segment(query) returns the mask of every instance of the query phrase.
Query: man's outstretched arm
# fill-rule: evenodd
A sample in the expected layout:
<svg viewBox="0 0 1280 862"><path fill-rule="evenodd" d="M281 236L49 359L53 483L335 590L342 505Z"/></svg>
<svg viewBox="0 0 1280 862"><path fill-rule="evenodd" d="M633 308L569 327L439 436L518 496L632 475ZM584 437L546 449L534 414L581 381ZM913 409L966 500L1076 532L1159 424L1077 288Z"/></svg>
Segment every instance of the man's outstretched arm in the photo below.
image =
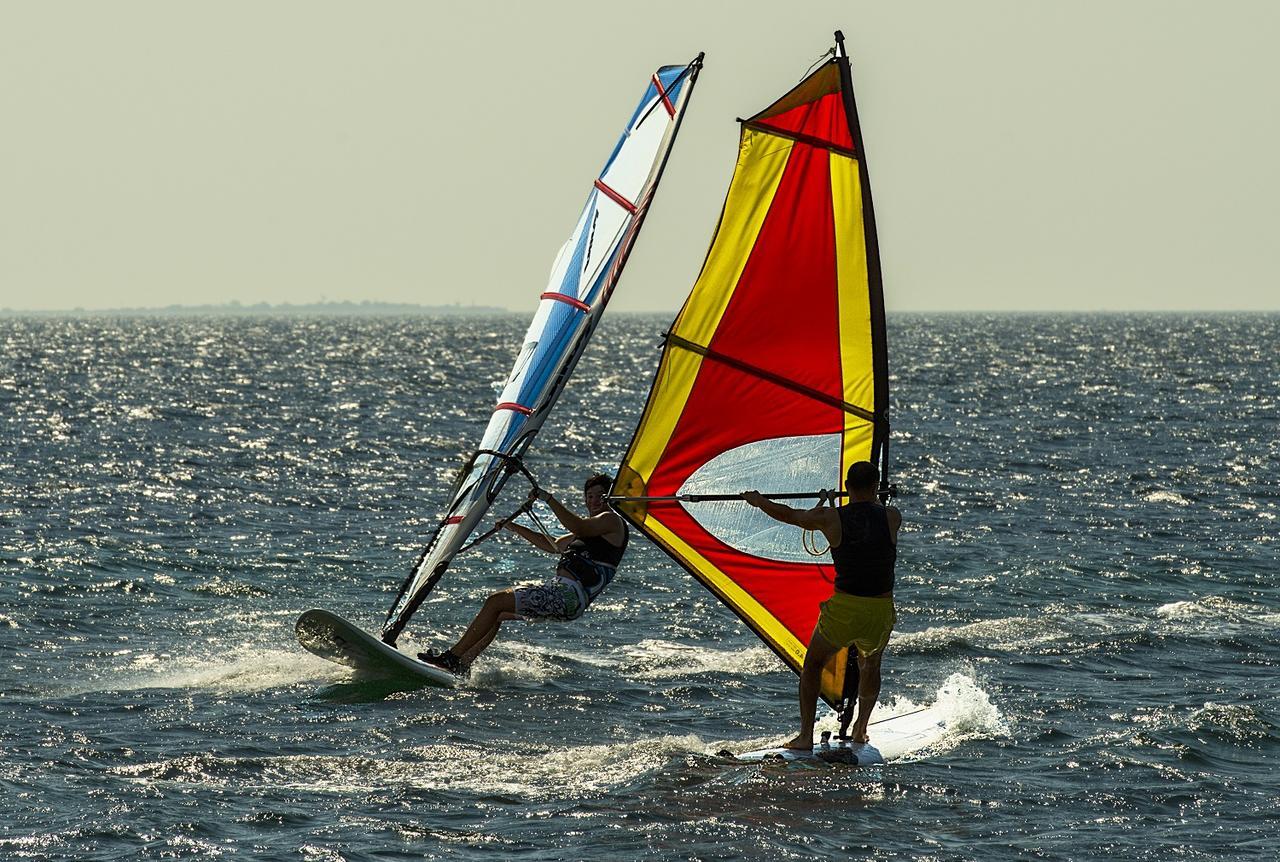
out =
<svg viewBox="0 0 1280 862"><path fill-rule="evenodd" d="M832 532L838 529L839 524L835 509L823 506L819 506L805 510L796 509L778 502L769 500L757 491L748 491L741 495L742 499L775 520L805 529L823 532L829 542L838 543L840 537Z"/></svg>

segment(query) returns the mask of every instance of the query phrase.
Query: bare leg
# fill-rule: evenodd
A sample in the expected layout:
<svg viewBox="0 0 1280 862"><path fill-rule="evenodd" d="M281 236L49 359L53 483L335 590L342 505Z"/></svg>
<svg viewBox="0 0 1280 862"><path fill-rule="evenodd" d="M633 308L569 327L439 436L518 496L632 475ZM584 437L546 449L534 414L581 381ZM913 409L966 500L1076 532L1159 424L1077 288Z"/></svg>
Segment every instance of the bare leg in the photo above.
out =
<svg viewBox="0 0 1280 862"><path fill-rule="evenodd" d="M485 650L495 638L499 631L501 623L511 620L520 619L518 614L506 612L500 612L497 621L487 636L483 637L464 654L458 654L464 666L469 666L481 652Z"/></svg>
<svg viewBox="0 0 1280 862"><path fill-rule="evenodd" d="M488 598L460 640L449 650L466 663L471 659L493 640L503 619L509 619L514 615L515 609L513 590L505 590L493 594Z"/></svg>
<svg viewBox="0 0 1280 862"><path fill-rule="evenodd" d="M800 676L799 693L800 717L800 733L791 740L783 744L784 748L808 750L813 748L813 730L816 712L816 704L820 687L822 669L831 658L840 648L831 644L815 629L810 642Z"/></svg>
<svg viewBox="0 0 1280 862"><path fill-rule="evenodd" d="M858 695L858 714L851 734L855 742L868 742L868 724L871 713L877 702L881 687L881 661L883 650L871 656L858 656L860 677Z"/></svg>

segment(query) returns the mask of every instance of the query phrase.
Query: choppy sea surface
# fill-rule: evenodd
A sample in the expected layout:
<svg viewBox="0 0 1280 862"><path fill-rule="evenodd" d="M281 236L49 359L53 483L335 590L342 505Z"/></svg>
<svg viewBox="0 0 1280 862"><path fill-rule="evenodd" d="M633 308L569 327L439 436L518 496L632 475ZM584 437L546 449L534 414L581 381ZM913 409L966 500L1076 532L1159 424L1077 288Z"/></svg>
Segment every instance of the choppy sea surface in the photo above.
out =
<svg viewBox="0 0 1280 862"><path fill-rule="evenodd" d="M895 476L905 517L898 571L899 624L885 660L882 715L939 702L951 725L937 746L879 767L806 769L733 766L714 752L754 747L794 732L796 679L736 619L654 547L635 540L618 580L577 625L508 625L461 689L401 691L357 680L297 647L291 627L301 610L323 606L375 630L434 521L463 451L475 444L528 320L516 315L472 318L262 319L0 319L0 858L66 860L247 858L293 860L1127 859L1133 860L1274 858L1280 826L1280 522L1280 316L891 315ZM529 461L543 482L570 500L587 469L612 469L621 457L655 369L665 317L609 315ZM411 625L402 646L441 644L456 636L488 591L547 575L549 559L525 545L496 539L460 560Z"/></svg>

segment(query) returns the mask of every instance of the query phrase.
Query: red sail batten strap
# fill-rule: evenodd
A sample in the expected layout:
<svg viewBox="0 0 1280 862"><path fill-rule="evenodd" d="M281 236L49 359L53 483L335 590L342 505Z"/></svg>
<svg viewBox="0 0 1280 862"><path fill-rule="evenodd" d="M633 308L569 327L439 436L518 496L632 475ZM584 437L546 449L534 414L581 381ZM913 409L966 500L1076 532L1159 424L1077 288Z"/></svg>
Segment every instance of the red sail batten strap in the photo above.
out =
<svg viewBox="0 0 1280 862"><path fill-rule="evenodd" d="M562 302L570 305L582 312L586 312L590 310L590 306L574 298L558 292L543 292L540 297L542 299L550 299Z"/></svg>
<svg viewBox="0 0 1280 862"><path fill-rule="evenodd" d="M597 179L594 184L596 188L602 192L612 200L627 210L630 214L634 215L637 211L636 205L632 203L607 185L602 180Z"/></svg>
<svg viewBox="0 0 1280 862"><path fill-rule="evenodd" d="M857 161L857 154L854 150L840 146L832 142L813 136L778 128L765 123L748 120L740 120L741 124L746 128L761 132L833 152Z"/></svg>
<svg viewBox="0 0 1280 862"><path fill-rule="evenodd" d="M533 412L532 408L527 407L514 402L502 402L495 406L495 412L499 410L509 410L523 414L528 415Z"/></svg>
<svg viewBox="0 0 1280 862"><path fill-rule="evenodd" d="M665 89L656 73L652 80L656 87L659 94L662 98L664 106L670 117L675 117L675 110L673 105L669 98Z"/></svg>
<svg viewBox="0 0 1280 862"><path fill-rule="evenodd" d="M750 364L697 344L668 331L665 335L667 344L673 347L688 350L706 358L723 364L754 377L764 380L861 418L873 423L884 421L884 417L879 417L873 412L798 382L786 378L774 372Z"/></svg>

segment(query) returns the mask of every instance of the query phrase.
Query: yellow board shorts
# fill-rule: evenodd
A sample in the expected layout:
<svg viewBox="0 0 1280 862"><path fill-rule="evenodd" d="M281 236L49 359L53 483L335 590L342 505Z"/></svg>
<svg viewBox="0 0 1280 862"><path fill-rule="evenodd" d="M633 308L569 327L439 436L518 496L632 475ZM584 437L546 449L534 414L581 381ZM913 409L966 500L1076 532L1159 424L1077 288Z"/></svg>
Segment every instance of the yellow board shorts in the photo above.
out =
<svg viewBox="0 0 1280 862"><path fill-rule="evenodd" d="M836 591L829 599L821 604L821 611L817 626L818 633L831 644L838 647L855 646L861 656L871 656L880 652L887 644L896 619L896 612L892 597L862 597Z"/></svg>

